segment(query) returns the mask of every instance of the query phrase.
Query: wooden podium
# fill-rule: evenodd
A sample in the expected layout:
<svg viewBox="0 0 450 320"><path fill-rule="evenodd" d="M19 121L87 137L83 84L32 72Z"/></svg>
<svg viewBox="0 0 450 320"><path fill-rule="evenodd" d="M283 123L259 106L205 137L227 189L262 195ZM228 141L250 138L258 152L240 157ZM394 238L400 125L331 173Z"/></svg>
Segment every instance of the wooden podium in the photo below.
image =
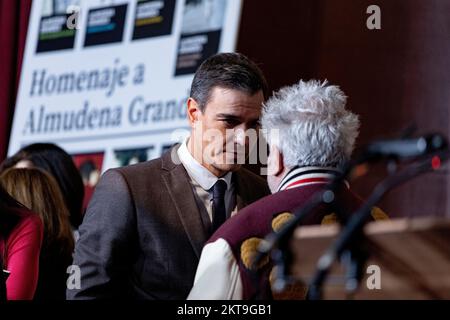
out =
<svg viewBox="0 0 450 320"><path fill-rule="evenodd" d="M402 219L376 222L372 222L366 225L364 230L367 240L365 245L370 255L364 269L364 276L353 298L358 299L450 299L450 220L442 219L420 218L416 219ZM296 229L290 244L293 258L290 268L290 275L302 283L309 283L316 269L317 261L336 239L341 227L337 225L328 226L312 226L300 227ZM335 262L323 287L323 299L347 299L344 283L345 271L340 263ZM381 289L372 288L377 265L379 272ZM368 289L368 280L371 285L372 289Z"/></svg>

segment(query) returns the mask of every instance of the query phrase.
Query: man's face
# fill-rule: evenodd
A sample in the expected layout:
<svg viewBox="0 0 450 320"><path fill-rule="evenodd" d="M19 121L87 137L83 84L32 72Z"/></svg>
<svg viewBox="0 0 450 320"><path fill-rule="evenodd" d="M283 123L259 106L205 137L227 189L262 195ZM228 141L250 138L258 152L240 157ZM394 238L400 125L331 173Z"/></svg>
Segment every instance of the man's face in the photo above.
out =
<svg viewBox="0 0 450 320"><path fill-rule="evenodd" d="M256 144L257 131L259 128L259 120L264 99L262 90L253 95L251 95L239 90L227 89L219 87L214 87L211 92L210 99L202 113L195 101L191 99L188 103L188 111L191 124L193 128L191 138L188 145L191 152L197 160L210 171L217 176L221 176L227 172L237 170L247 157L250 149Z"/></svg>

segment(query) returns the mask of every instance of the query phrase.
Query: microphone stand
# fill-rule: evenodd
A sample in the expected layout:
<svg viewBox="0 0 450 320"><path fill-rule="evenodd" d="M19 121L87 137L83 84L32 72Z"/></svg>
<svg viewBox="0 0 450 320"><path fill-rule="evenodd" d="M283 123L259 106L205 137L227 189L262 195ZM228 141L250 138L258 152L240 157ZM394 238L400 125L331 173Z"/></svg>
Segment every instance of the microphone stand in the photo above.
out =
<svg viewBox="0 0 450 320"><path fill-rule="evenodd" d="M425 161L411 166L387 178L377 185L375 189L368 199L351 217L336 241L333 244L319 260L316 272L311 281L308 292L307 299L314 300L318 300L322 298L322 286L325 281L331 267L335 260L340 257L347 258L347 280L346 285L347 291L351 294L355 292L362 278L364 265L369 255L367 251L362 248L361 243L363 243L364 237L363 228L369 220L372 208L391 189L413 178L436 168L434 168L430 157ZM435 155L446 161L450 155L448 149Z"/></svg>

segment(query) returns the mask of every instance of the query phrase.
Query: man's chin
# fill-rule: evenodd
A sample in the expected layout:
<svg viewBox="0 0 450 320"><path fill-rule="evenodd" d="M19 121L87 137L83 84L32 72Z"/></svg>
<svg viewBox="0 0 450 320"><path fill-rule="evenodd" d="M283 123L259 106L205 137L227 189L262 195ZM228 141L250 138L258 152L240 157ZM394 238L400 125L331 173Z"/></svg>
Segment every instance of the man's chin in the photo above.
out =
<svg viewBox="0 0 450 320"><path fill-rule="evenodd" d="M240 169L242 165L240 164L222 164L214 166L221 171L232 172L234 172Z"/></svg>

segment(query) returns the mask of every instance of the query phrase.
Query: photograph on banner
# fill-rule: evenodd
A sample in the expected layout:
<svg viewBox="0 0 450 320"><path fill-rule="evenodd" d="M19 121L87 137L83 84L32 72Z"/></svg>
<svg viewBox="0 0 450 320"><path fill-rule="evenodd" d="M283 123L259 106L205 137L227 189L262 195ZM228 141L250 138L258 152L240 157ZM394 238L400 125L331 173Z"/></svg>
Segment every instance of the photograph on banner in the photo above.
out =
<svg viewBox="0 0 450 320"><path fill-rule="evenodd" d="M228 0L185 0L185 4L182 21L181 34L178 46L177 58L175 76L195 73L200 64L210 56L218 53L219 49L220 39L222 32L227 4Z"/></svg>
<svg viewBox="0 0 450 320"><path fill-rule="evenodd" d="M134 29L132 39L135 40L169 35L172 33L173 19L176 1L174 0L138 0L136 6L134 22Z"/></svg>
<svg viewBox="0 0 450 320"><path fill-rule="evenodd" d="M114 167L119 167L136 164L138 163L147 161L156 158L159 154L155 152L155 146L152 145L147 147L141 148L114 150Z"/></svg>
<svg viewBox="0 0 450 320"><path fill-rule="evenodd" d="M122 42L124 32L127 8L128 4L120 4L122 5L107 6L91 9L88 13L86 30L84 46L86 47L100 45Z"/></svg>
<svg viewBox="0 0 450 320"><path fill-rule="evenodd" d="M85 194L83 201L83 209L86 209L90 199L97 184L101 175L104 157L104 152L98 152L94 153L78 154L72 155L74 162L81 174L84 186Z"/></svg>
<svg viewBox="0 0 450 320"><path fill-rule="evenodd" d="M68 49L73 49L74 47L76 32L77 32L76 28L69 28L68 21L74 13L69 11L69 9L74 6L79 6L81 0L42 0L41 16L38 39L36 50L37 53Z"/></svg>

